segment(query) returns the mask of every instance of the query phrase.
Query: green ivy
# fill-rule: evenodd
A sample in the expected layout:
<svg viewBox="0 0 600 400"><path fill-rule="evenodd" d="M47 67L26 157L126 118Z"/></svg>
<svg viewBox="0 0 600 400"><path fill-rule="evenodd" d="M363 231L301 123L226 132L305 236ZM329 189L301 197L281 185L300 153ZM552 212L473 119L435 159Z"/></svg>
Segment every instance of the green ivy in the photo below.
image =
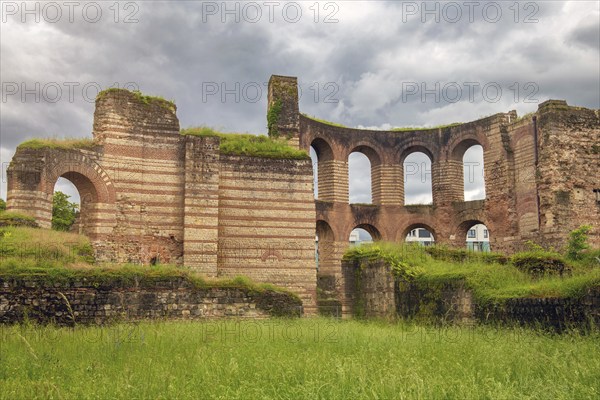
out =
<svg viewBox="0 0 600 400"><path fill-rule="evenodd" d="M267 112L268 134L271 137L279 137L278 127L277 126L283 106L281 100L276 100L271 106Z"/></svg>

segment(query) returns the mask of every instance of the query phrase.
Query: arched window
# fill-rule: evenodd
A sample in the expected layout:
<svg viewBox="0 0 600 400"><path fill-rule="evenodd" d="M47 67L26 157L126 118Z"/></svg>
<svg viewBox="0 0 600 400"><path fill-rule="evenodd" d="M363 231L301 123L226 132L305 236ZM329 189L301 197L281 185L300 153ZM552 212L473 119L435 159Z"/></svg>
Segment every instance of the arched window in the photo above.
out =
<svg viewBox="0 0 600 400"><path fill-rule="evenodd" d="M351 232L348 239L351 246L355 245L359 245L372 242L381 240L381 235L379 231L374 227L370 225L366 224L361 224L354 228Z"/></svg>
<svg viewBox="0 0 600 400"><path fill-rule="evenodd" d="M422 152L416 151L411 153L405 158L403 163L404 177L404 205L427 204L432 204L433 200L432 191L432 181L431 168L432 162L429 156Z"/></svg>
<svg viewBox="0 0 600 400"><path fill-rule="evenodd" d="M309 154L312 162L313 172L313 182L314 194L314 198L317 199L319 198L318 193L319 195L318 186L319 181L318 176L318 157L316 152L313 146L310 146Z"/></svg>
<svg viewBox="0 0 600 400"><path fill-rule="evenodd" d="M314 193L316 199L333 201L334 191L335 167L333 157L333 152L329 144L324 140L320 138L316 138L311 144L309 153L313 164L313 171Z"/></svg>
<svg viewBox="0 0 600 400"><path fill-rule="evenodd" d="M53 211L52 228L60 230L67 230L82 234L90 234L89 229L91 225L89 220L90 214L90 208L93 208L98 201L98 194L94 185L90 179L80 173L71 171L63 174L56 181L53 194Z"/></svg>
<svg viewBox="0 0 600 400"><path fill-rule="evenodd" d="M485 199L486 195L485 189L484 168L483 147L477 144L471 146L464 152L463 159L464 191L464 200L467 201Z"/></svg>
<svg viewBox="0 0 600 400"><path fill-rule="evenodd" d="M348 160L349 188L349 203L356 203L371 204L372 202L371 163L368 157L361 152L354 152L349 155Z"/></svg>
<svg viewBox="0 0 600 400"><path fill-rule="evenodd" d="M56 230L67 231L73 231L79 234L81 229L80 218L81 200L79 191L71 181L63 177L59 177L54 187L52 217L52 228Z"/></svg>

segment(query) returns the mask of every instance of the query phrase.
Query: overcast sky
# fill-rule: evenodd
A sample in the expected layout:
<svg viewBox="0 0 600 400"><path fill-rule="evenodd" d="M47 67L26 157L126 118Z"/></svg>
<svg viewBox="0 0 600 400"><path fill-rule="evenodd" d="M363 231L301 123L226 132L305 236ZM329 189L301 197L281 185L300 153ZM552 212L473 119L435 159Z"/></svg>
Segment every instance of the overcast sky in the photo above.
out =
<svg viewBox="0 0 600 400"><path fill-rule="evenodd" d="M2 93L0 124L0 155L3 166L0 197L6 198L5 168L19 143L32 137L91 137L95 93L111 86L139 88L142 92L175 100L181 126L208 125L225 131L266 133L266 84L271 74L298 76L301 88L300 111L349 126L382 129L401 126L427 126L473 120L486 115L515 109L521 114L536 110L538 103L548 99L565 99L570 104L600 109L600 14L598 1L505 2L432 2L424 6L419 2L229 2L226 10L222 2L179 1L121 2L28 3L3 1L0 46ZM419 171L408 178L407 201L430 202L427 157L416 155L412 161ZM369 202L369 163L355 156L351 157L351 201ZM480 175L467 184L468 199L483 196ZM475 148L468 161L479 160L482 153Z"/></svg>

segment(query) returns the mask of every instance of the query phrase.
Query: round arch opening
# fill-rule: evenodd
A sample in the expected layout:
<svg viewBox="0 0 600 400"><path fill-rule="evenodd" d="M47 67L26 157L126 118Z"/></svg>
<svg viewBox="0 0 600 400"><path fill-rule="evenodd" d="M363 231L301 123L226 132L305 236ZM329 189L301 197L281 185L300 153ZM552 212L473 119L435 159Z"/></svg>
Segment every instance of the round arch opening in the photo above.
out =
<svg viewBox="0 0 600 400"><path fill-rule="evenodd" d="M91 207L98 201L98 197L96 189L90 179L78 172L68 172L59 176L53 187L52 216L52 228L56 230L67 231L82 234L88 233Z"/></svg>
<svg viewBox="0 0 600 400"><path fill-rule="evenodd" d="M473 144L465 150L462 159L463 166L464 198L465 201L482 200L486 198L483 148L480 144Z"/></svg>
<svg viewBox="0 0 600 400"><path fill-rule="evenodd" d="M476 252L491 252L490 240L491 236L488 228L482 221L474 220L463 222L459 227L459 234L465 241L465 246L468 250Z"/></svg>
<svg viewBox="0 0 600 400"><path fill-rule="evenodd" d="M435 234L434 230L430 227L426 225L422 224L416 224L411 226L405 230L404 239L405 243L413 244L413 243L425 246L430 246L435 244Z"/></svg>
<svg viewBox="0 0 600 400"><path fill-rule="evenodd" d="M419 150L416 150L403 157L403 168L404 174L403 178L404 192L404 205L427 205L433 203L432 178L432 158L426 153Z"/></svg>
<svg viewBox="0 0 600 400"><path fill-rule="evenodd" d="M355 246L374 242L382 239L380 232L376 228L371 225L366 224L362 224L355 227L351 232L349 236L348 240L351 246Z"/></svg>
<svg viewBox="0 0 600 400"><path fill-rule="evenodd" d="M319 190L319 186L323 184L326 180L326 176L319 180L319 175L328 174L332 173L323 163L333 160L333 152L331 147L324 139L316 138L311 143L309 150L309 154L312 162L313 170L313 178L314 198L319 200L319 193L323 194L326 190ZM327 201L331 199L323 199Z"/></svg>

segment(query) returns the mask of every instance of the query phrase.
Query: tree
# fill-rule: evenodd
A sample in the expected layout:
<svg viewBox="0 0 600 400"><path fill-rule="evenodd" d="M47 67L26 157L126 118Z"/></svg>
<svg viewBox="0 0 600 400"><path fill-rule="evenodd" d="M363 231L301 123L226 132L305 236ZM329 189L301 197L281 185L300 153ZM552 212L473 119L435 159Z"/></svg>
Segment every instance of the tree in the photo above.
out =
<svg viewBox="0 0 600 400"><path fill-rule="evenodd" d="M52 221L52 229L60 231L68 231L74 223L78 214L79 204L68 202L69 196L59 191L55 191L53 198Z"/></svg>
<svg viewBox="0 0 600 400"><path fill-rule="evenodd" d="M0 198L0 211L5 211L6 209L6 202L4 200Z"/></svg>

